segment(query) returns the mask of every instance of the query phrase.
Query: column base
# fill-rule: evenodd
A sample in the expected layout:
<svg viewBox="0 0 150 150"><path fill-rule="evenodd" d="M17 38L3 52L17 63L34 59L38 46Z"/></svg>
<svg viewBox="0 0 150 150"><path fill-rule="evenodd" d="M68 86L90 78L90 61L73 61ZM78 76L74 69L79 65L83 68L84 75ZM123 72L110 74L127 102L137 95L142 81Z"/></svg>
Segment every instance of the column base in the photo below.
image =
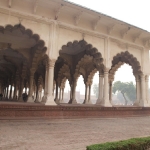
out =
<svg viewBox="0 0 150 150"><path fill-rule="evenodd" d="M98 105L105 107L112 107L112 104L107 100L102 100L104 101L101 101L98 103L95 104Z"/></svg>
<svg viewBox="0 0 150 150"><path fill-rule="evenodd" d="M139 106L144 107L150 107L150 104L142 100L139 102Z"/></svg>
<svg viewBox="0 0 150 150"><path fill-rule="evenodd" d="M139 100L136 100L133 105L134 106L140 106Z"/></svg>
<svg viewBox="0 0 150 150"><path fill-rule="evenodd" d="M54 97L52 96L45 96L44 103L43 101L41 102L46 104L44 105L57 105L55 101L54 102Z"/></svg>
<svg viewBox="0 0 150 150"><path fill-rule="evenodd" d="M58 98L54 100L56 104L59 104L60 102L60 100Z"/></svg>
<svg viewBox="0 0 150 150"><path fill-rule="evenodd" d="M78 104L76 100L75 99L71 101L73 102L70 104Z"/></svg>
<svg viewBox="0 0 150 150"><path fill-rule="evenodd" d="M44 95L42 98L42 99L41 103L45 103L46 101L46 97L48 96Z"/></svg>
<svg viewBox="0 0 150 150"><path fill-rule="evenodd" d="M34 101L34 98L33 100L35 103L39 103L41 102L37 99Z"/></svg>
<svg viewBox="0 0 150 150"><path fill-rule="evenodd" d="M69 100L68 104L77 104L77 102L74 98L74 100L70 99L72 100Z"/></svg>
<svg viewBox="0 0 150 150"><path fill-rule="evenodd" d="M29 96L27 100L27 102L32 103L34 103L34 100L32 96Z"/></svg>
<svg viewBox="0 0 150 150"><path fill-rule="evenodd" d="M101 104L103 100L101 99L97 99L96 104L97 105Z"/></svg>
<svg viewBox="0 0 150 150"><path fill-rule="evenodd" d="M84 104L94 104L90 101L92 100L87 100L89 101L84 101Z"/></svg>

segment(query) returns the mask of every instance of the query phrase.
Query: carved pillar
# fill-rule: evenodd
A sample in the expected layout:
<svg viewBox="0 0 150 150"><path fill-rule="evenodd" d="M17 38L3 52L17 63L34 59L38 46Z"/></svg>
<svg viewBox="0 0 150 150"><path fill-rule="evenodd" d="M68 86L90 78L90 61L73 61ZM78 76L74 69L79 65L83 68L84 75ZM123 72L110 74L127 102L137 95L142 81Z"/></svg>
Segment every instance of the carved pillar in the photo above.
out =
<svg viewBox="0 0 150 150"><path fill-rule="evenodd" d="M29 90L29 92L27 102L34 102L34 100L32 96L33 92L33 81L34 75L34 71L32 69L30 76Z"/></svg>
<svg viewBox="0 0 150 150"><path fill-rule="evenodd" d="M145 78L145 83L146 95L146 101L149 105L150 104L149 99L149 85L148 84L149 80L149 76L147 74Z"/></svg>
<svg viewBox="0 0 150 150"><path fill-rule="evenodd" d="M59 100L58 97L58 90L59 86L58 88L58 82L56 80L56 90L55 97L55 101L57 104Z"/></svg>
<svg viewBox="0 0 150 150"><path fill-rule="evenodd" d="M72 95L72 99L70 103L75 104L77 104L76 97L76 82L73 82L71 89Z"/></svg>
<svg viewBox="0 0 150 150"><path fill-rule="evenodd" d="M69 104L70 100L73 100L72 99L72 95L71 86L70 89L70 99L68 102Z"/></svg>
<svg viewBox="0 0 150 150"><path fill-rule="evenodd" d="M14 92L13 99L16 100L16 98L18 87L17 83L16 83L14 88Z"/></svg>
<svg viewBox="0 0 150 150"><path fill-rule="evenodd" d="M108 69L105 69L104 74L104 98L101 104L101 105L106 107L110 107L113 105L110 104L109 97L109 92L108 83L109 85L108 80Z"/></svg>
<svg viewBox="0 0 150 150"><path fill-rule="evenodd" d="M59 91L59 103L61 100L61 96L62 88L60 86Z"/></svg>
<svg viewBox="0 0 150 150"><path fill-rule="evenodd" d="M60 103L63 103L64 101L63 97L64 99L64 87L62 87L61 90L61 98Z"/></svg>
<svg viewBox="0 0 150 150"><path fill-rule="evenodd" d="M8 99L9 89L9 83L7 87L6 99Z"/></svg>
<svg viewBox="0 0 150 150"><path fill-rule="evenodd" d="M105 75L99 74L99 92L98 99L96 103L96 104L100 104L102 102L103 98L103 84L104 76Z"/></svg>
<svg viewBox="0 0 150 150"><path fill-rule="evenodd" d="M83 103L86 104L88 100L88 86L89 85L85 84L85 99Z"/></svg>
<svg viewBox="0 0 150 150"><path fill-rule="evenodd" d="M7 99L8 87L6 86L5 98L6 99Z"/></svg>
<svg viewBox="0 0 150 150"><path fill-rule="evenodd" d="M47 91L47 95L45 105L56 105L55 100L54 102L53 89L54 74L54 70L55 60L51 60L49 64L48 73L48 82Z"/></svg>
<svg viewBox="0 0 150 150"><path fill-rule="evenodd" d="M110 81L109 84L109 98L111 104L112 101L112 81Z"/></svg>
<svg viewBox="0 0 150 150"><path fill-rule="evenodd" d="M6 87L5 89L4 87L3 98L5 98L6 91Z"/></svg>
<svg viewBox="0 0 150 150"><path fill-rule="evenodd" d="M20 79L21 82L20 83L19 96L18 100L21 101L23 101L22 95L24 86L24 78L22 77L21 81Z"/></svg>
<svg viewBox="0 0 150 150"><path fill-rule="evenodd" d="M45 84L44 91L44 95L42 99L42 102L45 103L46 101L47 94L48 92L47 93L48 83L48 70L49 68L47 63L46 61L46 66L45 79Z"/></svg>
<svg viewBox="0 0 150 150"><path fill-rule="evenodd" d="M88 96L88 104L92 104L91 99L91 85L90 83L89 87L88 91L89 89Z"/></svg>
<svg viewBox="0 0 150 150"><path fill-rule="evenodd" d="M136 100L134 104L135 105L139 106L140 104L141 94L140 96L141 92L140 87L140 82L139 75L137 75L136 78Z"/></svg>
<svg viewBox="0 0 150 150"><path fill-rule="evenodd" d="M140 106L146 106L146 104L147 104L145 99L146 99L145 85L145 75L143 73L141 76L141 93Z"/></svg>
<svg viewBox="0 0 150 150"><path fill-rule="evenodd" d="M11 83L10 87L9 100L13 99L12 98L12 85Z"/></svg>

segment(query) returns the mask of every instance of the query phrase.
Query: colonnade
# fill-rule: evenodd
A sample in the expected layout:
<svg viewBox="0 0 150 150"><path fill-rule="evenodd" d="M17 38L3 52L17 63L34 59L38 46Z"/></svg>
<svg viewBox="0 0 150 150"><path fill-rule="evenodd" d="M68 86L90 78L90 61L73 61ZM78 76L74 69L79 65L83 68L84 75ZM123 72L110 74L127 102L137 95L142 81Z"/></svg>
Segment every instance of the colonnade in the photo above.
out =
<svg viewBox="0 0 150 150"><path fill-rule="evenodd" d="M23 90L28 95L27 102L38 102L48 103L55 104L56 101L57 105L59 103L64 103L63 98L64 98L64 94L65 82L59 87L57 83L57 81L55 85L55 95L54 95L53 78L54 66L54 62L49 64L52 64L48 66L46 66L45 79L45 88L44 86L43 88L41 84L40 87L36 87L35 82L33 87L33 76L34 75L30 76L30 85L29 87L28 83L23 80L14 80L14 76L13 78L7 81L9 81L7 85L5 86L0 85L0 91L3 95L3 99L6 100L10 100L23 101L23 96L22 98ZM109 80L108 73L109 75L109 70L105 70L103 74L99 73L99 90L98 99L96 103L98 105L107 106L111 106L112 94L112 84L113 80ZM135 105L141 106L145 106L149 104L149 90L148 92L149 87L148 85L149 77L142 74L136 76L136 100ZM91 99L91 84L85 84L85 98L83 103L86 104L92 104ZM74 95L74 100L76 100L75 94L76 90L72 91L74 92L70 92L70 99L72 99L72 95ZM42 94L42 88L44 91L43 97ZM54 97L55 97L55 102L53 102ZM29 89L28 93L27 89ZM74 101L71 103L75 103Z"/></svg>

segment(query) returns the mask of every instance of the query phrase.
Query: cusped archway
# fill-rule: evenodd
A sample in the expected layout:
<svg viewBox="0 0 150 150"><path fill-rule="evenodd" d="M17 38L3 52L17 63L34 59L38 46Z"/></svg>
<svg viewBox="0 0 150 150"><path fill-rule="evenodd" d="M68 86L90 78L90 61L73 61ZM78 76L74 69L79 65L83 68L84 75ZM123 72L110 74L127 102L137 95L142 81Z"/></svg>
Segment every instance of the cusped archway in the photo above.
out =
<svg viewBox="0 0 150 150"><path fill-rule="evenodd" d="M46 51L45 43L42 39L41 41L39 34L34 34L32 30L28 29L26 29L23 25L19 24L13 26L12 25L0 26L0 73L1 71L0 79L2 82L0 83L2 87L4 95L6 95L4 99L8 99L9 97L8 93L11 93L11 91L8 91L8 85L14 86L15 87L14 92L14 98L18 97L19 101L20 100L22 99L22 95L23 89L25 86L25 81L27 82L31 82L31 77L33 77L35 72L38 67L38 63L42 58ZM33 92L29 92L29 97L31 97ZM33 81L30 85L29 89L32 89L31 88ZM17 95L16 95L18 90L19 90L19 94Z"/></svg>
<svg viewBox="0 0 150 150"><path fill-rule="evenodd" d="M141 80L141 75L143 74L140 63L137 59L137 58L132 55L132 54L127 51L119 53L117 55L113 57L111 69L109 71L109 90L110 100L112 100L112 96L111 98L112 92L112 83L114 80L114 76L116 72L122 65L127 64L130 66L131 66L133 73L134 78L135 76L136 86L136 101L139 101L140 97L139 95L141 90L139 82L140 84ZM128 74L128 72L125 73Z"/></svg>
<svg viewBox="0 0 150 150"><path fill-rule="evenodd" d="M71 98L70 103L76 102L75 101L75 92L77 80L80 75L82 75L84 79L84 83L85 85L88 80L88 77L90 73L91 73L93 69L97 69L98 71L103 70L104 70L103 58L101 53L95 48L90 44L88 44L85 40L81 40L81 41L68 42L67 44L62 46L62 48L59 52L59 56L55 64L55 70L54 79L60 83L61 79L65 77L68 79L71 87ZM66 67L64 69L64 66L68 66Z"/></svg>
<svg viewBox="0 0 150 150"><path fill-rule="evenodd" d="M117 55L113 57L111 69L110 68L109 74L110 76L114 76L115 73L119 67L125 63L130 65L131 66L133 70L133 74L135 75L139 75L142 74L141 66L139 62L136 57L135 57L127 51L119 53Z"/></svg>

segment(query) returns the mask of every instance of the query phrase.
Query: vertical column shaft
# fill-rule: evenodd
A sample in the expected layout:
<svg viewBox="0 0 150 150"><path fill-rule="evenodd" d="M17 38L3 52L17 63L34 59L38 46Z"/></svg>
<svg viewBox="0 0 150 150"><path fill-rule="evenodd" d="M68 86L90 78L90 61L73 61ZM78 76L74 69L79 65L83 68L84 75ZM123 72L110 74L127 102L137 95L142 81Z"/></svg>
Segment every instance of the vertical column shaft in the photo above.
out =
<svg viewBox="0 0 150 150"><path fill-rule="evenodd" d="M142 100L145 100L145 79L143 74L141 77L141 96Z"/></svg>
<svg viewBox="0 0 150 150"><path fill-rule="evenodd" d="M141 97L140 96L140 92L141 94L140 89L140 83L139 76L136 76L136 95L137 103L139 103Z"/></svg>
<svg viewBox="0 0 150 150"><path fill-rule="evenodd" d="M149 85L148 84L149 80L149 76L147 75L145 79L145 83L146 93L146 98L148 104L149 102Z"/></svg>
<svg viewBox="0 0 150 150"><path fill-rule="evenodd" d="M109 99L111 103L112 100L112 81L110 81L109 86Z"/></svg>
<svg viewBox="0 0 150 150"><path fill-rule="evenodd" d="M45 105L56 105L55 101L54 103L53 89L54 75L54 70L55 60L51 60L49 65L48 72L48 80L47 93L47 97Z"/></svg>

